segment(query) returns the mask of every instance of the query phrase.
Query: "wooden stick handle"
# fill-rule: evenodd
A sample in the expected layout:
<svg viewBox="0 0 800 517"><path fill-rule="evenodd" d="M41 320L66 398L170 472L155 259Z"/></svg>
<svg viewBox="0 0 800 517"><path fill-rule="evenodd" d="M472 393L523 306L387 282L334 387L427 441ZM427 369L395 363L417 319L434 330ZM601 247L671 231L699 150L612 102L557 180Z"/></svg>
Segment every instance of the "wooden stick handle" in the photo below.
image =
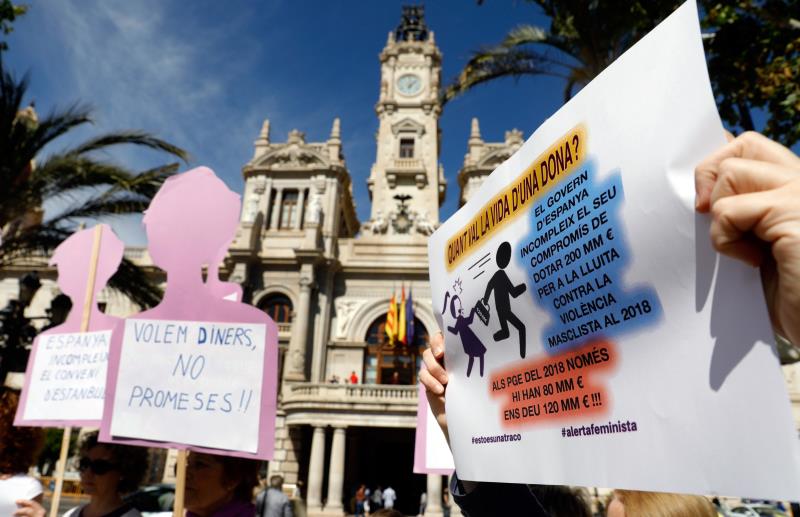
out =
<svg viewBox="0 0 800 517"><path fill-rule="evenodd" d="M71 427L65 427L63 434L59 458L56 468L56 474L55 485L51 501L50 517L57 517L58 510L63 483L64 475L69 448L71 435Z"/></svg>
<svg viewBox="0 0 800 517"><path fill-rule="evenodd" d="M186 480L187 458L187 451L184 449L178 451L176 470L176 480L173 517L183 517L184 509L184 499Z"/></svg>

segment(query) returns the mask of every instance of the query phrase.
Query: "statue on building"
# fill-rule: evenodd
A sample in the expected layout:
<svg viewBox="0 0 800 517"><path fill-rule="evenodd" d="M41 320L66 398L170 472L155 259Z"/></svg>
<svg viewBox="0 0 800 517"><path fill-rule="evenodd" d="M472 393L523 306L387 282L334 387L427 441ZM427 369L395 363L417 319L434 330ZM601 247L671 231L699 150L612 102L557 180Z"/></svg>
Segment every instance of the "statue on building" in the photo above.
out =
<svg viewBox="0 0 800 517"><path fill-rule="evenodd" d="M311 224L318 225L321 223L322 213L322 206L321 197L319 193L316 189L312 189L311 197L307 207L305 218L306 223Z"/></svg>
<svg viewBox="0 0 800 517"><path fill-rule="evenodd" d="M436 226L431 222L427 211L423 211L423 212L417 215L414 221L416 231L426 236L429 236L436 230Z"/></svg>

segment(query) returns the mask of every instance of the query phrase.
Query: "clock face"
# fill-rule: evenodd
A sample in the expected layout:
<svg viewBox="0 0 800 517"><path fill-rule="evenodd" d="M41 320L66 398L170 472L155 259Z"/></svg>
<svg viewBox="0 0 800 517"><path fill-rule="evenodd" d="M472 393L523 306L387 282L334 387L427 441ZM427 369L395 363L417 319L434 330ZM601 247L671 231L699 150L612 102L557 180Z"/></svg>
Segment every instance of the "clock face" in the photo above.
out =
<svg viewBox="0 0 800 517"><path fill-rule="evenodd" d="M418 76L411 74L407 74L400 77L397 82L397 87L400 93L407 95L413 95L417 93L421 90L422 84L420 79Z"/></svg>

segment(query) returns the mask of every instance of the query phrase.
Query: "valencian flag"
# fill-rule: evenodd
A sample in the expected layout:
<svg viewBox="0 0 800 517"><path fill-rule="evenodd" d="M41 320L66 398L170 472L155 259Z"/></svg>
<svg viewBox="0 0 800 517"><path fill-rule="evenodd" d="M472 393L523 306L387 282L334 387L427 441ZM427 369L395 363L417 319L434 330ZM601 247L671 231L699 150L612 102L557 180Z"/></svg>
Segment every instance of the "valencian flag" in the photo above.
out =
<svg viewBox="0 0 800 517"><path fill-rule="evenodd" d="M406 302L405 295L404 286L401 286L401 300L398 308L399 312L398 333L398 341L406 346L408 343L406 333Z"/></svg>
<svg viewBox="0 0 800 517"><path fill-rule="evenodd" d="M394 293L391 298L389 309L386 319L385 330L387 336L390 344L394 344L394 342L397 336L397 306Z"/></svg>
<svg viewBox="0 0 800 517"><path fill-rule="evenodd" d="M410 287L409 296L405 303L406 332L406 340L407 344L413 343L415 330L414 323L414 316L412 296L412 292Z"/></svg>

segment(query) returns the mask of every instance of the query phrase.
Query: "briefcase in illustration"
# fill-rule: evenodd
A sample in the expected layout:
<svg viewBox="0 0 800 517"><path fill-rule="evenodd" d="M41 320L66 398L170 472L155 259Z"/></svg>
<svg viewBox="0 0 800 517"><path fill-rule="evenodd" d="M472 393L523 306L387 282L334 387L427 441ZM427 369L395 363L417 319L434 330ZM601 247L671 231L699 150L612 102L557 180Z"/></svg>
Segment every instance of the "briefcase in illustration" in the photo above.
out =
<svg viewBox="0 0 800 517"><path fill-rule="evenodd" d="M490 318L490 309L488 305L483 302L483 300L479 299L475 306L476 312L479 318L483 323L484 325L488 325Z"/></svg>

